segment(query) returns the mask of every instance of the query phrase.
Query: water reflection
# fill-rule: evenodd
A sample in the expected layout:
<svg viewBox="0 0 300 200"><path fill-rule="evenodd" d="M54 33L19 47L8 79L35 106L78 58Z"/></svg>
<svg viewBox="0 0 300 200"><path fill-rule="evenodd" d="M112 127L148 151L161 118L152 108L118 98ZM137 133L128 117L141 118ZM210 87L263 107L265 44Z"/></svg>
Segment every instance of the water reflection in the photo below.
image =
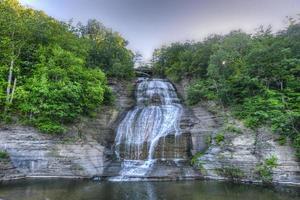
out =
<svg viewBox="0 0 300 200"><path fill-rule="evenodd" d="M179 182L101 182L65 180L28 180L26 181L19 181L0 185L0 199L9 200L169 200L182 200L238 200L293 200L300 199L300 188L267 188L259 186L224 183L225 182L201 181Z"/></svg>

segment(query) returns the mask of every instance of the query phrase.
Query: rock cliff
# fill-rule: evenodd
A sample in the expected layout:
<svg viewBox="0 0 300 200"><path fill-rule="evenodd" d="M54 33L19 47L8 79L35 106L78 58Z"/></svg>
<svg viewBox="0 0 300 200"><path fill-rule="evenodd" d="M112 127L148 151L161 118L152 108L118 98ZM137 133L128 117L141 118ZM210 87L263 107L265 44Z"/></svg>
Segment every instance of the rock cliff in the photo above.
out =
<svg viewBox="0 0 300 200"><path fill-rule="evenodd" d="M112 148L115 136L114 129L118 120L122 113L131 107L135 103L132 97L133 83L114 80L110 80L109 83L116 96L116 100L115 105L101 107L96 113L95 117L91 118L84 117L76 123L68 128L68 132L62 136L53 136L40 133L36 129L19 125L7 126L0 126L0 150L4 150L10 155L10 160L0 160L0 180L6 180L25 177L57 177L82 178L98 176L107 176L115 174L119 171L118 167L113 167L107 171L107 167L112 164L113 156Z"/></svg>
<svg viewBox="0 0 300 200"><path fill-rule="evenodd" d="M128 110L134 106L134 83L110 80L110 85L116 95L116 103L112 106L102 106L94 118L83 118L77 123L69 127L68 133L63 136L53 136L42 134L33 128L21 126L0 126L0 149L8 152L10 159L0 159L0 180L9 180L29 176L36 177L67 177L71 178L102 177L116 176L120 170L120 163L115 161L113 147L116 126ZM191 135L191 146L177 147L187 152L189 148L194 156L192 160L195 166L202 174L203 178L216 179L236 179L247 182L258 182L262 180L257 172L258 166L271 156L276 157L278 165L271 171L272 181L276 183L300 184L300 164L295 155L294 149L288 144L281 145L275 140L279 139L266 128L261 128L257 130L251 130L247 128L240 122L230 117L228 113L219 111L212 102L205 102L191 107L185 106L180 125L184 135ZM188 80L176 85L177 91L183 100L185 99ZM169 171L173 166L177 166L169 172L170 178L174 172L190 168L185 164L180 168L176 165L170 163ZM163 170L155 170L153 177L162 176ZM160 169L166 166L164 163Z"/></svg>
<svg viewBox="0 0 300 200"><path fill-rule="evenodd" d="M234 178L240 181L251 182L261 182L263 178L258 175L258 167L267 159L273 157L277 159L277 167L271 170L271 178L272 182L277 183L300 185L300 163L295 156L295 152L289 143L281 145L276 141L278 137L266 128L262 128L255 130L251 130L244 127L242 123L237 120L232 118L228 112L216 107L213 102L203 102L198 105L186 108L185 115L182 120L183 124L182 126L186 132L190 132L192 136L192 153L196 161L195 167L199 169L205 178L214 179L230 179ZM178 92L183 99L186 99L188 81L184 79L181 83L175 84Z"/></svg>

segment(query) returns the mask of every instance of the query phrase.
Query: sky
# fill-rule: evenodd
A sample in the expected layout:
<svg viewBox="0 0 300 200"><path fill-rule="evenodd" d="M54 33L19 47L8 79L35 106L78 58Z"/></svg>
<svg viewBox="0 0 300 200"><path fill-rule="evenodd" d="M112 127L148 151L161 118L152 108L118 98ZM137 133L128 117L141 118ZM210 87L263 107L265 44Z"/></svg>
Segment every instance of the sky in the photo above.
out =
<svg viewBox="0 0 300 200"><path fill-rule="evenodd" d="M142 54L146 60L151 58L154 49L172 42L177 41L194 40L198 41L203 39L212 33L225 34L231 30L240 28L249 33L254 32L259 25L272 25L275 31L286 26L286 16L295 16L300 13L300 0L20 0L21 3L27 5L36 9L45 11L47 14L60 20L67 21L72 18L76 23L78 21L85 22L89 19L96 19L102 22L105 26L109 27L118 32L129 42L129 48Z"/></svg>

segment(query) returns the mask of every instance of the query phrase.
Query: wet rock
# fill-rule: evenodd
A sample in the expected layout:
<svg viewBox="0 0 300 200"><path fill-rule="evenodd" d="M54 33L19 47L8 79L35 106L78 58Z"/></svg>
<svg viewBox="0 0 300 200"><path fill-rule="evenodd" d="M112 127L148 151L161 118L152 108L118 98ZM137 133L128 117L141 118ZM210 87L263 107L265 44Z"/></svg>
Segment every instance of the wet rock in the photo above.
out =
<svg viewBox="0 0 300 200"><path fill-rule="evenodd" d="M11 162L12 161L8 158L4 159L0 159L0 182L3 181L16 179L20 179L26 177L16 169Z"/></svg>

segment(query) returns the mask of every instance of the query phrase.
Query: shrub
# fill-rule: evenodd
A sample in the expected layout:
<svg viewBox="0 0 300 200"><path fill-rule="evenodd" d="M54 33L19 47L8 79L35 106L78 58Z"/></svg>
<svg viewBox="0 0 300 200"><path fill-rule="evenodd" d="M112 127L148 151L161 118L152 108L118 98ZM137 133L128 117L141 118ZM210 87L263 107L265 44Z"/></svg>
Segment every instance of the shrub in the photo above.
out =
<svg viewBox="0 0 300 200"><path fill-rule="evenodd" d="M66 130L66 129L63 125L50 121L40 121L36 123L36 125L41 132L51 134L60 134L65 132Z"/></svg>
<svg viewBox="0 0 300 200"><path fill-rule="evenodd" d="M199 80L194 84L189 87L187 93L187 103L190 105L194 105L201 101L202 100L212 100L216 98L215 94L210 87L208 82L203 81Z"/></svg>
<svg viewBox="0 0 300 200"><path fill-rule="evenodd" d="M226 126L224 130L225 131L227 131L233 133L242 134L242 130L239 128L233 125L230 124Z"/></svg>
<svg viewBox="0 0 300 200"><path fill-rule="evenodd" d="M274 155L269 158L265 159L261 164L257 165L256 169L256 173L259 175L259 179L262 180L263 183L268 184L272 182L273 180L272 172L274 168L276 168L278 165L278 158Z"/></svg>
<svg viewBox="0 0 300 200"><path fill-rule="evenodd" d="M224 141L225 137L223 133L218 133L214 138L217 144L220 145L220 143Z"/></svg>
<svg viewBox="0 0 300 200"><path fill-rule="evenodd" d="M228 167L219 168L217 169L217 173L222 176L228 178L233 181L236 181L241 179L245 176L244 172L240 169L236 167L232 166Z"/></svg>
<svg viewBox="0 0 300 200"><path fill-rule="evenodd" d="M199 158L201 158L204 154L203 152L199 152L197 153L192 157L191 161L191 165L195 166L202 174L205 174L206 172L205 168L203 167L204 161L199 160Z"/></svg>
<svg viewBox="0 0 300 200"><path fill-rule="evenodd" d="M192 165L196 165L198 163L198 159L204 155L204 153L203 152L199 152L197 153L192 157L191 162Z"/></svg>
<svg viewBox="0 0 300 200"><path fill-rule="evenodd" d="M212 139L210 135L206 137L205 140L205 144L209 146L211 145L212 141Z"/></svg>
<svg viewBox="0 0 300 200"><path fill-rule="evenodd" d="M0 150L0 159L5 159L9 158L9 156L7 152L5 151Z"/></svg>

